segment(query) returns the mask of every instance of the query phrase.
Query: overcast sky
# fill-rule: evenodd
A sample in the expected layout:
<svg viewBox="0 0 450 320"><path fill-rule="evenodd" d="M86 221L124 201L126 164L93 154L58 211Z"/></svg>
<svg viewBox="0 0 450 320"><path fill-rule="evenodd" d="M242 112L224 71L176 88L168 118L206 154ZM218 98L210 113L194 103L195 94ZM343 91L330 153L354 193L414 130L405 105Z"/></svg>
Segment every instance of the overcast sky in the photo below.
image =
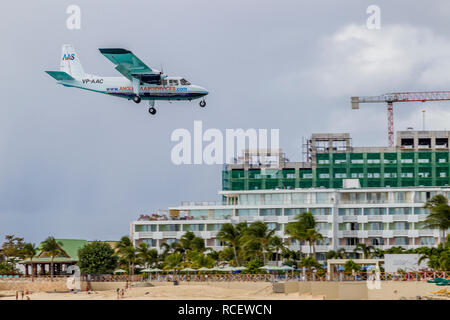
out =
<svg viewBox="0 0 450 320"><path fill-rule="evenodd" d="M376 95L388 92L450 90L450 1L424 1L414 5L409 1L260 1L163 0L141 1L10 1L2 4L0 23L2 32L0 89L2 98L0 113L0 236L15 234L36 243L51 235L61 238L113 240L129 233L129 223L141 214L176 205L185 200L217 200L221 184L221 166L194 165L175 166L170 159L170 153L175 143L170 141L171 132L179 127L193 131L193 120L202 120L205 129L280 128L280 145L292 161L300 161L302 138L318 132L350 132L355 146L382 146L387 144L385 105L362 105L360 110L350 110L350 95ZM158 68L163 65L165 74L182 76L209 90L206 109L198 108L198 102L157 103L158 115L150 117L145 103L138 104L122 99L57 85L44 71L59 69L61 46L64 42L73 44L86 72L106 76L118 76L111 63L98 52L99 47L122 47L131 50L148 65ZM395 104L395 130L422 127L421 104ZM427 103L426 129L442 130L449 127L450 103ZM81 30L66 29L66 7L76 3L81 9ZM381 30L368 30L366 8L373 3L381 8Z"/></svg>

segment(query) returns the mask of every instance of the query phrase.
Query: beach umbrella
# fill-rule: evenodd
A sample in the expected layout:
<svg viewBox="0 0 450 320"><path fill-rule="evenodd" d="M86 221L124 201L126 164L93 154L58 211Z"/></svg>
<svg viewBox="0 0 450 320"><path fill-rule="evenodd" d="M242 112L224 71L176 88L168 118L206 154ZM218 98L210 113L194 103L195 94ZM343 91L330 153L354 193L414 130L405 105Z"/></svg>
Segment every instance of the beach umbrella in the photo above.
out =
<svg viewBox="0 0 450 320"><path fill-rule="evenodd" d="M295 269L295 268L288 266L283 266L279 267L279 270L288 271L294 271Z"/></svg>
<svg viewBox="0 0 450 320"><path fill-rule="evenodd" d="M190 268L189 268L185 268L180 271L187 272L193 272L198 270Z"/></svg>
<svg viewBox="0 0 450 320"><path fill-rule="evenodd" d="M113 272L115 273L126 273L126 270L120 269L118 269Z"/></svg>
<svg viewBox="0 0 450 320"><path fill-rule="evenodd" d="M230 266L227 266L223 268L222 271L224 271L231 272L235 270L236 269Z"/></svg>
<svg viewBox="0 0 450 320"><path fill-rule="evenodd" d="M153 269L151 268L147 268L140 271L140 272L144 273L153 272Z"/></svg>
<svg viewBox="0 0 450 320"><path fill-rule="evenodd" d="M200 271L212 271L212 269L211 268L203 267L197 270Z"/></svg>

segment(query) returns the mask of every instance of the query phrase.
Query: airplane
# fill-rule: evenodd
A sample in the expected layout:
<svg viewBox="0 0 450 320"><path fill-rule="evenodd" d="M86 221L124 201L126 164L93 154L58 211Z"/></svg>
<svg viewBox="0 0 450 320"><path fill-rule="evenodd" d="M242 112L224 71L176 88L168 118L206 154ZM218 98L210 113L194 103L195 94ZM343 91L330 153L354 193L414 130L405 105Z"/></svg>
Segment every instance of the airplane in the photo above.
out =
<svg viewBox="0 0 450 320"><path fill-rule="evenodd" d="M88 74L84 72L78 56L75 51L72 45L62 45L62 56L60 66L60 71L44 71L58 81L57 83L67 87L72 87L124 98L139 103L143 100L147 100L149 104L149 112L152 116L156 113L155 104L155 100L165 100L170 102L173 100L186 100L190 101L196 99L203 98L199 104L201 108L206 106L205 96L209 93L206 89L192 84L183 77L168 76L161 71L149 67L130 51L122 48L102 48L98 50L117 67L114 68L124 76L120 77L105 77Z"/></svg>

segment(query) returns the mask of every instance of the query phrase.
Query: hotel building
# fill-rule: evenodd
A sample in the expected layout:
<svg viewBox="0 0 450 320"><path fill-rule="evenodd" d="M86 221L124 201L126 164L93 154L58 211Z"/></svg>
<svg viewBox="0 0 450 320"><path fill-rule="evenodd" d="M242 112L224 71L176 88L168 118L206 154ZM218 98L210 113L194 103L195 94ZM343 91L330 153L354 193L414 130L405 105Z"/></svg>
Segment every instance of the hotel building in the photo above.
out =
<svg viewBox="0 0 450 320"><path fill-rule="evenodd" d="M393 147L352 147L350 134L313 134L311 138L305 140L303 146L305 162L290 162L280 150L245 150L242 157L233 164L225 166L222 172L222 189L219 193L223 199L219 202L184 202L179 206L169 208L164 215L141 216L138 220L131 223L131 232L134 243L146 242L152 247L159 249L162 244L176 241L188 230L205 239L205 245L216 250L223 250L223 245L216 237L223 224L228 223L263 221L276 230L276 234L285 239L289 238L284 232L287 223L294 220L297 214L310 210L315 217L323 239L314 245L318 260L324 260L326 251L342 248L351 255L357 243L363 243L382 249L399 246L409 249L424 246L436 246L439 240L439 230L423 228L423 220L428 216L423 206L426 201L438 193L450 198L449 131L397 131L397 145ZM309 251L309 246L291 241L290 248L298 251L300 244L304 253Z"/></svg>

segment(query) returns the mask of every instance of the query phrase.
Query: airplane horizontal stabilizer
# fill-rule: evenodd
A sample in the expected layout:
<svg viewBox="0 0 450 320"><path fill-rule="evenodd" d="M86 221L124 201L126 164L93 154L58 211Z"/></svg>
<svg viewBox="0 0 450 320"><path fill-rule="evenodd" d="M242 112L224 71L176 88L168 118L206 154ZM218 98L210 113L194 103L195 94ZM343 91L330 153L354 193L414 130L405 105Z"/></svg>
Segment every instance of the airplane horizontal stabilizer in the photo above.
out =
<svg viewBox="0 0 450 320"><path fill-rule="evenodd" d="M65 72L61 71L44 71L47 73L55 79L59 81L62 80L75 80L72 76Z"/></svg>

